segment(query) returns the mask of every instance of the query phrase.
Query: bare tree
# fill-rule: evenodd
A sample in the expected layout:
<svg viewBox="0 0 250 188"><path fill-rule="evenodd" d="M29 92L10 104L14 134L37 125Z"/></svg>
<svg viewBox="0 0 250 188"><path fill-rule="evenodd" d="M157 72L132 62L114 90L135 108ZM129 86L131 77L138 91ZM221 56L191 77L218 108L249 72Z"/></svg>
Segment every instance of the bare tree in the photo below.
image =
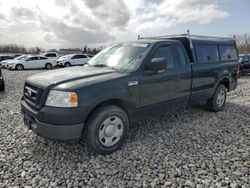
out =
<svg viewBox="0 0 250 188"><path fill-rule="evenodd" d="M26 53L27 51L25 47L21 45L13 44L4 44L0 45L0 53Z"/></svg>
<svg viewBox="0 0 250 188"><path fill-rule="evenodd" d="M250 53L250 33L244 33L246 34L236 35L236 42L239 53Z"/></svg>

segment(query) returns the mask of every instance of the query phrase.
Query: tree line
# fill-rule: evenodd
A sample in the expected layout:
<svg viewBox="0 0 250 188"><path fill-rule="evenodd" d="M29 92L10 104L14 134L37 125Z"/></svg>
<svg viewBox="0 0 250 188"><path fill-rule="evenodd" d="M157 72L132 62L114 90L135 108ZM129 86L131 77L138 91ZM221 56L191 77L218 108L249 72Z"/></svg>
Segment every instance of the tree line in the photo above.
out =
<svg viewBox="0 0 250 188"><path fill-rule="evenodd" d="M27 48L22 45L12 44L0 44L0 53L12 53L31 54L37 54L41 52L42 51L46 51L42 48L38 47ZM250 33L244 33L246 34L236 35L236 42L239 53L250 53ZM82 47L84 48L66 48L69 50L73 50L80 49L78 50L84 52L82 53L94 54L98 53L100 50L104 48L104 46L102 46L99 48L90 48L87 46ZM55 49L53 49L53 51L58 51ZM50 51L52 51L51 49Z"/></svg>
<svg viewBox="0 0 250 188"><path fill-rule="evenodd" d="M13 53L28 54L26 53L31 54L35 54L40 52L41 50L41 48L37 47L27 48L21 45L13 44L0 44L0 53Z"/></svg>
<svg viewBox="0 0 250 188"><path fill-rule="evenodd" d="M46 50L42 48L38 47L27 48L22 45L12 44L0 44L0 53L10 53L27 54L39 54L41 52L45 52ZM102 46L98 48L90 48L87 46L82 47L84 48L71 48L63 49L61 50L76 51L82 51L83 53L92 54L97 54L100 50L104 48L103 46ZM47 51L51 51L58 52L58 50L56 49L51 49Z"/></svg>

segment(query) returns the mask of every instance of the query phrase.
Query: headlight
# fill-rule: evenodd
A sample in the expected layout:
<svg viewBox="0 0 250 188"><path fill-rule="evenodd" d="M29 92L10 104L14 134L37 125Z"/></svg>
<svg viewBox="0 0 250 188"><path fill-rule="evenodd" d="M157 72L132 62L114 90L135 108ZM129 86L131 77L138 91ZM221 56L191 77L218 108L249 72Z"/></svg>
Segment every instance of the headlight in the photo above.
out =
<svg viewBox="0 0 250 188"><path fill-rule="evenodd" d="M46 106L61 107L77 107L78 105L78 96L75 92L71 92L61 91L51 90L49 93L49 94L46 101Z"/></svg>

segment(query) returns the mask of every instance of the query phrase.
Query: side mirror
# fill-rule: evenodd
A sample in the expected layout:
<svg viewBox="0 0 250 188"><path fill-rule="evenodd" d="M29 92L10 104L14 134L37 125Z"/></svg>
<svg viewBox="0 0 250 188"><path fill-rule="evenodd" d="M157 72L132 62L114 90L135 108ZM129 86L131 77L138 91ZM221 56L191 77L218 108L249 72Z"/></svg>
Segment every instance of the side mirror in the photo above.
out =
<svg viewBox="0 0 250 188"><path fill-rule="evenodd" d="M155 58L151 60L150 69L151 71L156 72L160 72L165 70L166 68L167 63L165 58Z"/></svg>

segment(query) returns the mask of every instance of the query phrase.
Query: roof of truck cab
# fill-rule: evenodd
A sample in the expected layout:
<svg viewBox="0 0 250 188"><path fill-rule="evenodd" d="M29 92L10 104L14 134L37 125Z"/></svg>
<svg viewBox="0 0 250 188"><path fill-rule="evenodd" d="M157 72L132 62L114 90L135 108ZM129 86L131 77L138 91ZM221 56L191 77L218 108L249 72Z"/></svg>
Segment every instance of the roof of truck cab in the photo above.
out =
<svg viewBox="0 0 250 188"><path fill-rule="evenodd" d="M235 41L233 38L223 37L204 36L197 35L182 34L178 35L170 35L162 36L144 37L139 37L139 41L155 41L153 42L160 41L169 41L169 42L173 41L177 41L181 42L186 50L186 51L191 62L193 62L195 61L195 57L193 57L193 50L192 50L190 45L190 41L193 43L191 44L212 45L216 44L215 45L219 44L226 45L235 45Z"/></svg>
<svg viewBox="0 0 250 188"><path fill-rule="evenodd" d="M160 41L171 40L175 40L186 39L194 41L198 41L213 42L230 42L234 41L234 39L229 37L218 37L210 36L192 35L184 34L180 34L178 35L170 35L160 36L144 37L138 38L141 40L156 41L156 40Z"/></svg>
<svg viewBox="0 0 250 188"><path fill-rule="evenodd" d="M179 40L167 39L157 39L151 38L153 39L142 39L135 41L129 41L132 43L145 43L152 44L158 42L175 42Z"/></svg>

